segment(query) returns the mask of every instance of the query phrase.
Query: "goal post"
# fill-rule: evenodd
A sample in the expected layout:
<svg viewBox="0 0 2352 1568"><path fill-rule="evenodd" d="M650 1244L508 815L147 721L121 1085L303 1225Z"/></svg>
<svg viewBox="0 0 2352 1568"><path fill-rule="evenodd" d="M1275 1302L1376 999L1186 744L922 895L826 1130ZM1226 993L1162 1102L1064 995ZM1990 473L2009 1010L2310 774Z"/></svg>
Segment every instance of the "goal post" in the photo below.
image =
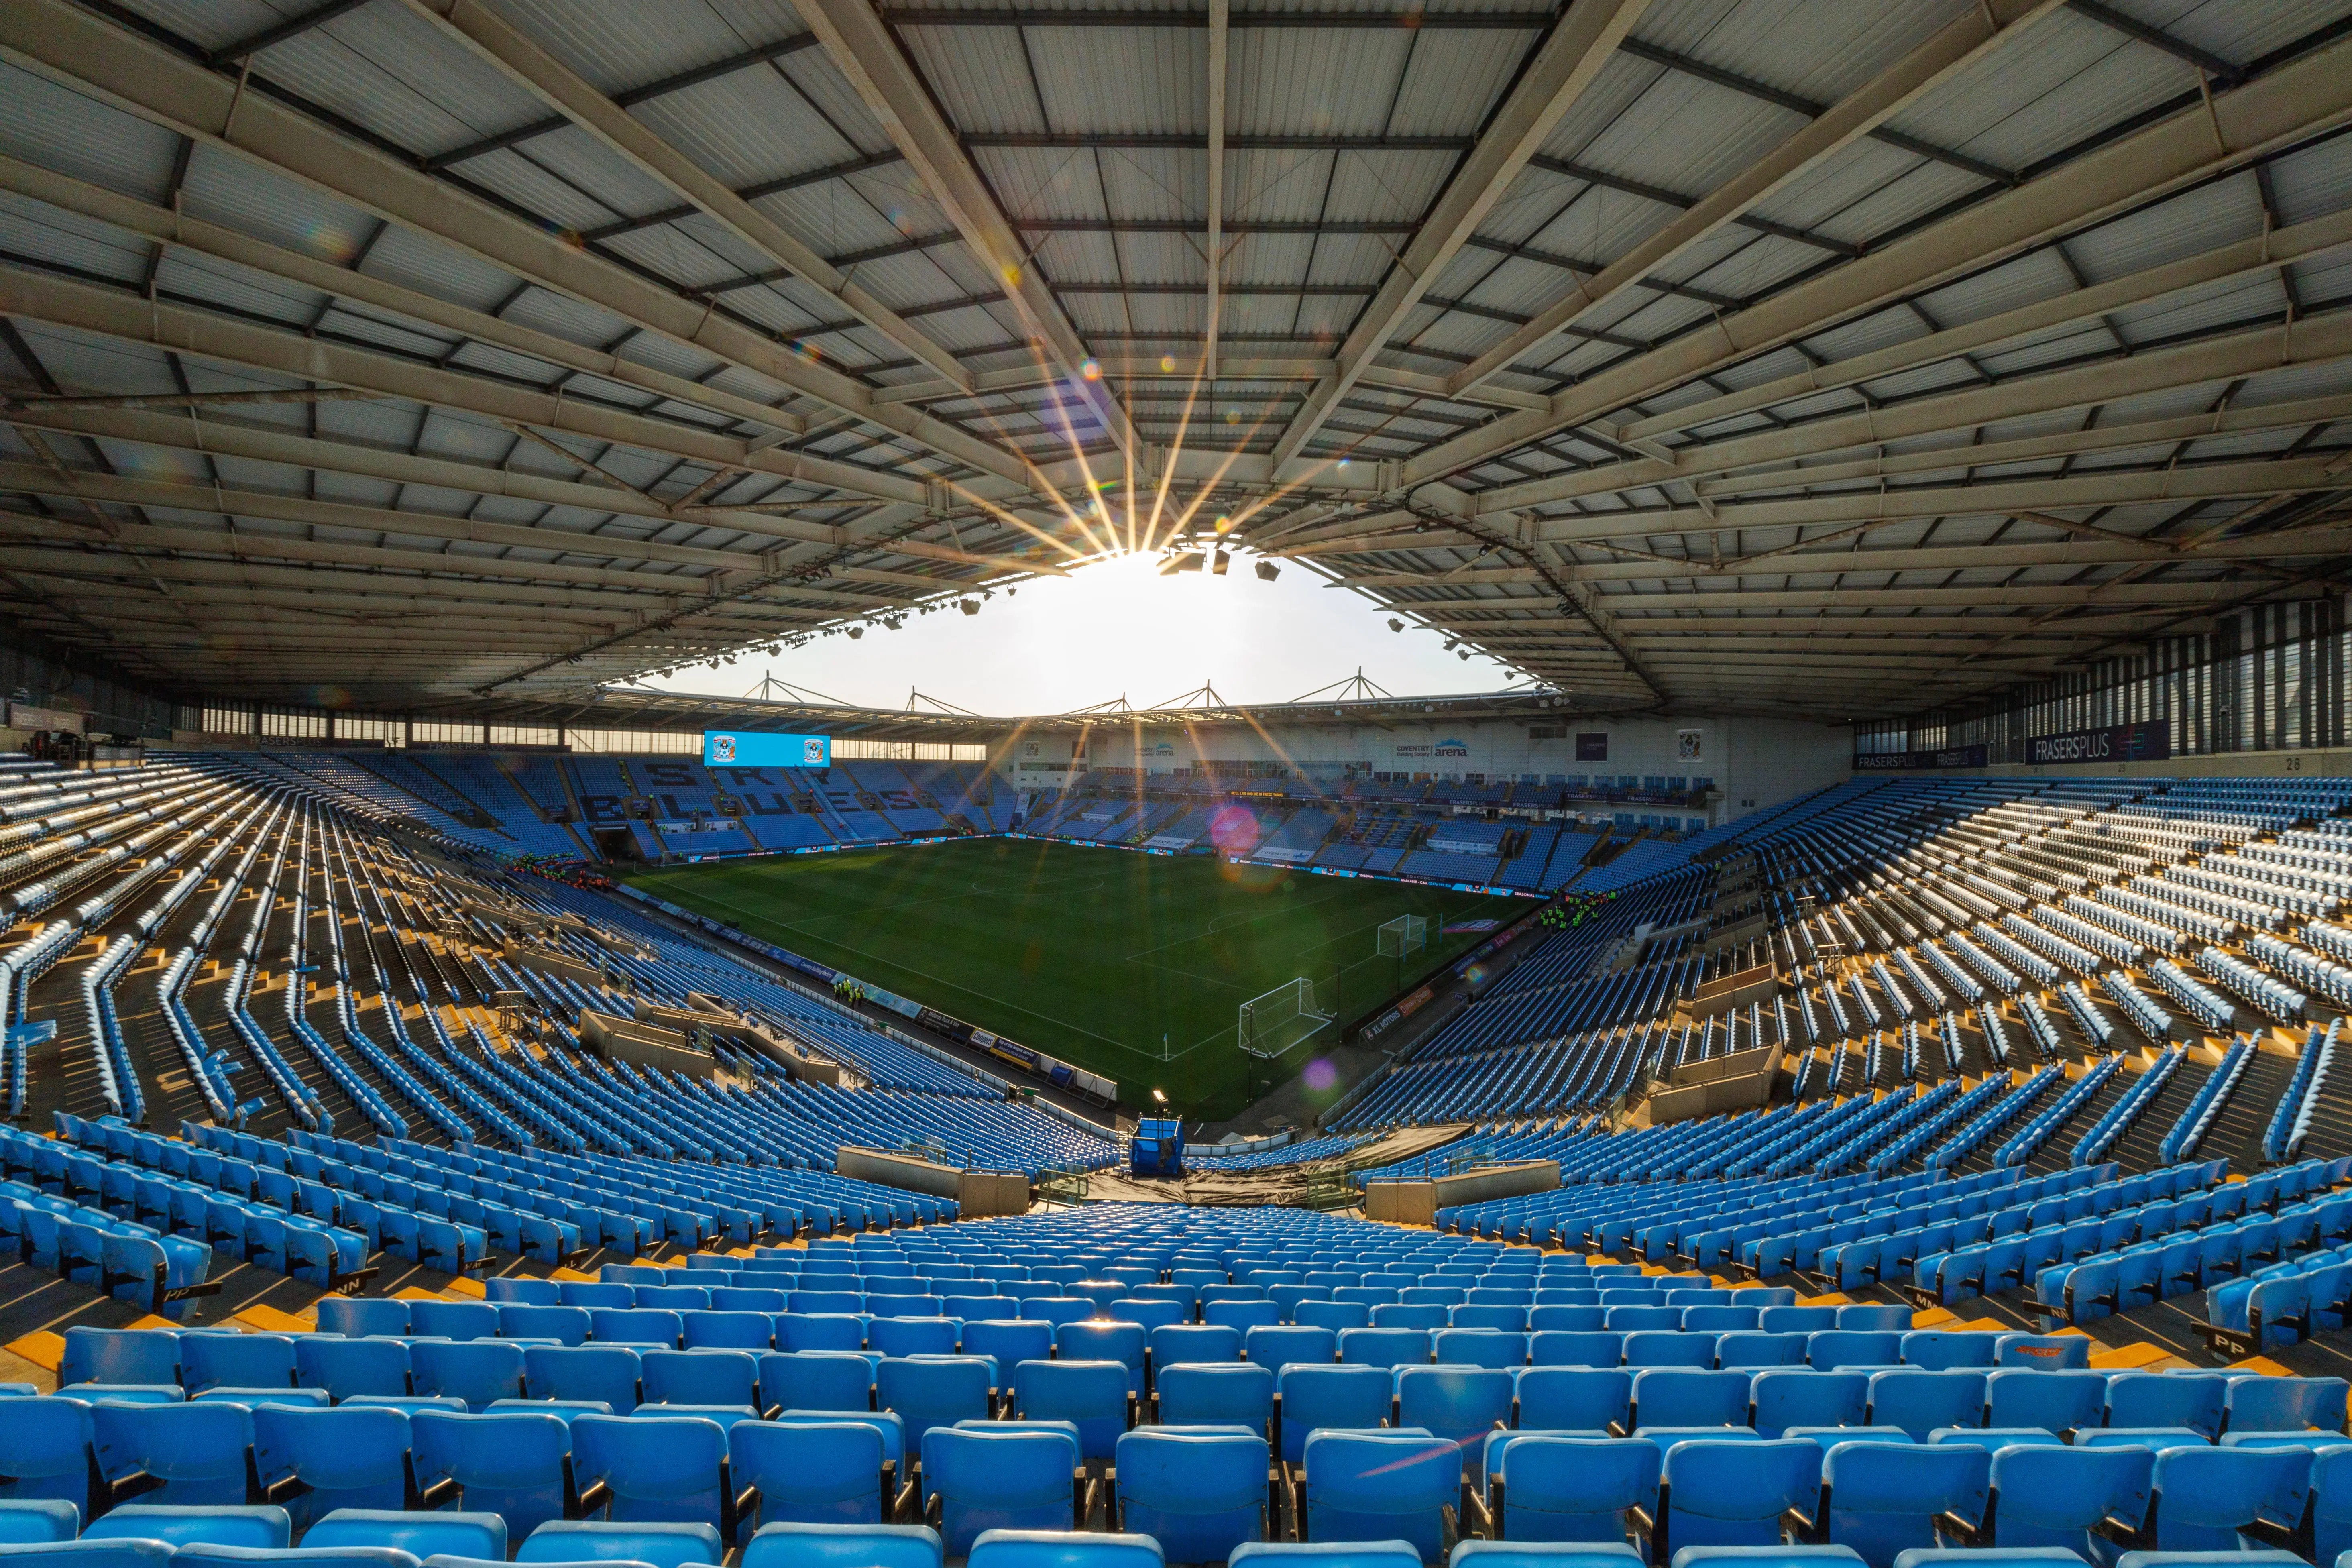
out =
<svg viewBox="0 0 2352 1568"><path fill-rule="evenodd" d="M1239 1005L1237 1012L1237 1040L1244 1054L1265 1060L1279 1058L1333 1025L1336 1013L1319 1001L1314 981L1303 975Z"/></svg>
<svg viewBox="0 0 2352 1568"><path fill-rule="evenodd" d="M1381 924L1378 929L1378 952L1381 956L1394 956L1401 960L1413 952L1426 949L1428 945L1428 921L1426 917L1407 913Z"/></svg>

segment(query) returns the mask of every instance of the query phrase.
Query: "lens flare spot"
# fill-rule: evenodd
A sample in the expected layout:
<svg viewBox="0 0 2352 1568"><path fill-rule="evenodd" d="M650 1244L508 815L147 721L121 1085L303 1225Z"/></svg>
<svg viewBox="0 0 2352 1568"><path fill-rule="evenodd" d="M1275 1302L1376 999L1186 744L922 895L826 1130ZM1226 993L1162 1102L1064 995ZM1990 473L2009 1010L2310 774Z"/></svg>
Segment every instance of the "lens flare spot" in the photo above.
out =
<svg viewBox="0 0 2352 1568"><path fill-rule="evenodd" d="M1082 363L1080 368L1082 375L1087 381L1092 382L1100 380L1101 371L1098 363L1093 359L1087 359Z"/></svg>
<svg viewBox="0 0 2352 1568"><path fill-rule="evenodd" d="M1175 368L1175 362L1172 356L1163 355L1160 362L1160 368L1163 374L1172 374Z"/></svg>
<svg viewBox="0 0 2352 1568"><path fill-rule="evenodd" d="M1326 1091L1334 1087L1338 1080L1337 1069L1328 1060L1318 1058L1307 1065L1302 1073L1302 1079L1306 1087L1311 1091Z"/></svg>

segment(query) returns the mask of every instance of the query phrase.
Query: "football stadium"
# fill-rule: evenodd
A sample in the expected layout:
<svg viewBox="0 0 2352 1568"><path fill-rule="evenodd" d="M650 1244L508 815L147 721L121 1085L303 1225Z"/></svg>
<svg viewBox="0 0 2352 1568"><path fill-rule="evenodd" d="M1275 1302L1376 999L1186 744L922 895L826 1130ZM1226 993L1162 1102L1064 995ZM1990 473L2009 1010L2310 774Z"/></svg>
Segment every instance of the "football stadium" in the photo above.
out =
<svg viewBox="0 0 2352 1568"><path fill-rule="evenodd" d="M2352 1568L2352 0L0 0L0 1568Z"/></svg>

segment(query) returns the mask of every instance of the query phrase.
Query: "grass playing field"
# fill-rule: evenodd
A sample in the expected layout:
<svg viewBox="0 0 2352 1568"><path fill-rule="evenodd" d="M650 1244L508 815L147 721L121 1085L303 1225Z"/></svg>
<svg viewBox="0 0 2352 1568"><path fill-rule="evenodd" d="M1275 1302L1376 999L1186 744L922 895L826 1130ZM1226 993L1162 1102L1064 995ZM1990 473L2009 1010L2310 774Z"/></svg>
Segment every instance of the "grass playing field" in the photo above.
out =
<svg viewBox="0 0 2352 1568"><path fill-rule="evenodd" d="M750 860L649 870L629 879L649 892L1118 1081L1123 1103L1148 1106L1150 1088L1160 1087L1188 1120L1223 1121L1239 1110L1269 1085L1269 1065L1248 1060L1235 1048L1238 1004L1303 974L1316 981L1320 1004L1344 1023L1391 994L1398 982L1398 960L1378 955L1376 927L1403 912L1427 917L1430 949L1407 960L1407 976L1483 939L1483 932L1441 933L1446 921L1507 920L1522 907L1510 900L1430 888L1026 840L970 839L824 856ZM1276 1079L1305 1067L1318 1041L1309 1041L1270 1068Z"/></svg>

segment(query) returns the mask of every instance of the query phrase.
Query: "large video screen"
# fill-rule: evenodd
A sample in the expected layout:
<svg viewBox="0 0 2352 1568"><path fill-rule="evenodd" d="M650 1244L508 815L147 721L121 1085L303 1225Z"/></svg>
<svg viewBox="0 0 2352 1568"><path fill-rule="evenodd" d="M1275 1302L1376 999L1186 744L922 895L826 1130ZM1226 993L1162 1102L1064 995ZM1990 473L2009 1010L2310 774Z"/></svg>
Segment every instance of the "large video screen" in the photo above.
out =
<svg viewBox="0 0 2352 1568"><path fill-rule="evenodd" d="M824 736L748 731L707 731L702 758L705 766L826 768L830 766L830 739Z"/></svg>

